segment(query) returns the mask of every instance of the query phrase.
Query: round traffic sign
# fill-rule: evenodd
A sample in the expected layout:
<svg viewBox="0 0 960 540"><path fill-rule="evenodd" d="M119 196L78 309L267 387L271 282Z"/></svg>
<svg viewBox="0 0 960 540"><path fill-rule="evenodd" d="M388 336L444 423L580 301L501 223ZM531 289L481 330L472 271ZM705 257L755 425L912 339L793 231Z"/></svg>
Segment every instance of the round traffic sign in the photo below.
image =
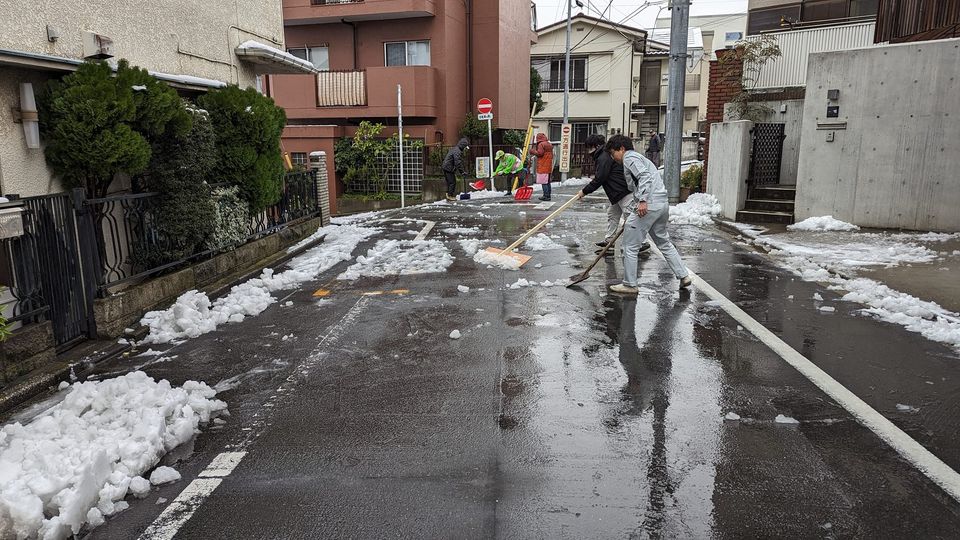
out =
<svg viewBox="0 0 960 540"><path fill-rule="evenodd" d="M487 98L481 98L477 104L477 109L479 113L483 114L487 113L492 112L493 105L491 100Z"/></svg>

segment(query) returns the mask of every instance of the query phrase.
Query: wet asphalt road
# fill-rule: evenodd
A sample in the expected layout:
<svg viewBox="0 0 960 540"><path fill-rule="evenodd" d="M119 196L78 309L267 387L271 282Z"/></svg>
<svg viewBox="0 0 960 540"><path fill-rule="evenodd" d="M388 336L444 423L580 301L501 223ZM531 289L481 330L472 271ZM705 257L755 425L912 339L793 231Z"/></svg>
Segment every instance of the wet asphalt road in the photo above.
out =
<svg viewBox="0 0 960 540"><path fill-rule="evenodd" d="M175 359L142 367L150 375L180 383L191 378L221 385L231 416L165 458L185 479L158 489L83 538L137 538L178 494L222 451L247 451L239 465L178 531L177 538L437 537L442 538L956 538L960 529L960 505L696 290L680 294L664 261L654 254L641 259L641 295L635 300L606 295L604 285L623 275L618 257L600 264L581 288L505 288L520 277L551 281L570 276L590 260L603 226L603 199L591 199L562 216L549 231L567 250L540 251L519 273L478 267L443 228L479 226L482 238L511 240L550 211L488 201L419 208L393 214L438 222L428 238L443 239L457 261L445 274L331 282L350 263L342 263L260 315L169 349ZM954 468L960 468L960 441L956 438L960 400L960 361L954 351L895 326L867 318L816 284L802 282L716 229L684 226L670 229L686 263L706 281ZM381 238L411 238L420 223L388 222L383 232L361 245L355 256ZM121 359L99 368L102 376L133 369L155 358ZM775 424L778 413L798 419L799 425ZM837 312L818 312L814 292ZM324 300L311 295L321 286L332 291ZM741 415L741 421L724 421L728 411ZM454 328L464 333L459 341L447 337ZM898 411L898 402L917 410Z"/></svg>

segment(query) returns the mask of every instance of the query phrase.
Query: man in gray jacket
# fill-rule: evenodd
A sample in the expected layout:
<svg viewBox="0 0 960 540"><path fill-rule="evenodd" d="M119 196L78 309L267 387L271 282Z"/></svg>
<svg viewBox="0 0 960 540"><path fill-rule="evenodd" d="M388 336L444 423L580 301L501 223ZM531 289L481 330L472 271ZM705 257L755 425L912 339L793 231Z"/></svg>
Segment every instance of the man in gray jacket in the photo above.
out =
<svg viewBox="0 0 960 540"><path fill-rule="evenodd" d="M606 147L615 161L622 163L625 177L632 199L627 206L628 215L624 230L624 276L623 283L610 286L610 291L622 294L637 294L638 277L637 273L638 255L641 246L648 234L660 250L674 274L680 281L680 289L688 287L692 282L689 271L683 263L677 250L670 240L667 230L669 214L668 194L658 170L654 164L635 151L631 139L622 135L616 135L608 141Z"/></svg>

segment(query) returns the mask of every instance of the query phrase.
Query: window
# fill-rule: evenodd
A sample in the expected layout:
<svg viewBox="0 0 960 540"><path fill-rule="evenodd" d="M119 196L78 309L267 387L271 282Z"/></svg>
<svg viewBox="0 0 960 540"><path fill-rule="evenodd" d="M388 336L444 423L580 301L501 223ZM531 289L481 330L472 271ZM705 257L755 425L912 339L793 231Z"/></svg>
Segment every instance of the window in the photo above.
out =
<svg viewBox="0 0 960 540"><path fill-rule="evenodd" d="M748 16L747 35L753 35L758 34L764 31L781 29L781 16L794 23L799 21L801 5L797 4L790 6L781 6L763 9L750 10Z"/></svg>
<svg viewBox="0 0 960 540"><path fill-rule="evenodd" d="M540 90L545 92L558 91L564 91L565 57L554 57L552 58L536 58L532 60L531 65L540 75L542 79ZM570 72L570 91L587 91L587 57L571 57Z"/></svg>
<svg viewBox="0 0 960 540"><path fill-rule="evenodd" d="M329 70L329 54L327 46L318 46L316 47L310 47L292 48L287 51L294 56L310 62L318 69L326 71Z"/></svg>
<svg viewBox="0 0 960 540"><path fill-rule="evenodd" d="M836 20L845 18L847 16L848 0L817 0L803 3L802 21L807 22Z"/></svg>
<svg viewBox="0 0 960 540"><path fill-rule="evenodd" d="M289 155L291 156L291 161L295 169L301 170L302 169L306 169L308 165L307 153L303 152L293 152Z"/></svg>
<svg viewBox="0 0 960 540"><path fill-rule="evenodd" d="M385 66L415 66L419 65L426 66L430 66L430 41L425 40L423 41L389 42L385 44Z"/></svg>
<svg viewBox="0 0 960 540"><path fill-rule="evenodd" d="M685 82L684 84L686 92L691 92L700 90L701 77L700 73L692 74L689 73L685 75Z"/></svg>
<svg viewBox="0 0 960 540"><path fill-rule="evenodd" d="M740 40L744 37L742 32L725 32L725 42L735 42Z"/></svg>

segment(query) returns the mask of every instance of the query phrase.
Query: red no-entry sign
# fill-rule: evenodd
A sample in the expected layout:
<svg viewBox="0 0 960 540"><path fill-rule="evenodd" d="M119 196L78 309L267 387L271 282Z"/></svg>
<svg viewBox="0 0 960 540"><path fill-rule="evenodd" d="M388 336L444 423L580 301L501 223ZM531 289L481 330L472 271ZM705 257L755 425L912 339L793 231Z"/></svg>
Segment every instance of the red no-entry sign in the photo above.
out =
<svg viewBox="0 0 960 540"><path fill-rule="evenodd" d="M481 98L477 104L477 109L479 113L484 114L492 112L493 105L491 100L487 98Z"/></svg>

